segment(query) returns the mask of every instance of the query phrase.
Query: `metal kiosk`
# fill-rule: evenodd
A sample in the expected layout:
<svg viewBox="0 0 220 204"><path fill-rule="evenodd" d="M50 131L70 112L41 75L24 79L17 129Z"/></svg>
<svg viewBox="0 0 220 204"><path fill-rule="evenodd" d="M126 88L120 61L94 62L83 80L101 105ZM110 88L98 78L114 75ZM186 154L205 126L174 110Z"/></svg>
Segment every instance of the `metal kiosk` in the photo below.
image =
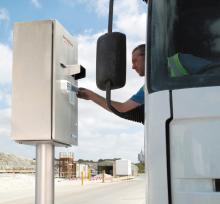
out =
<svg viewBox="0 0 220 204"><path fill-rule="evenodd" d="M24 144L36 145L36 158L37 162L36 169L36 189L35 204L54 204L54 146L64 146L77 145L78 141L78 103L76 95L77 89L77 80L85 76L85 69L77 64L78 53L77 42L57 21L49 20L44 21L24 22L14 24L13 59L13 65L12 106L12 137L16 142Z"/></svg>

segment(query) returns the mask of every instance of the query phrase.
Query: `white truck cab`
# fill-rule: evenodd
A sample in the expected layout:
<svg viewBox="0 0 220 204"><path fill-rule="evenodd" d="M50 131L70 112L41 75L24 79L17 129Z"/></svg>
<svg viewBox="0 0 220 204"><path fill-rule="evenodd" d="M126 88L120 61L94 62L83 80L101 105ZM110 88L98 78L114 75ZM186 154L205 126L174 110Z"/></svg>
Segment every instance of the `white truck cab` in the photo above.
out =
<svg viewBox="0 0 220 204"><path fill-rule="evenodd" d="M219 160L220 150L220 66L211 67L202 73L185 75L180 77L171 77L169 74L167 58L177 53L186 53L215 62L220 61L220 15L219 10L220 6L220 2L215 0L204 1L202 0L169 0L165 1L157 0L150 0L148 3L148 18L146 68L145 105L145 157L147 180L146 185L147 187L146 204L220 204L220 164Z"/></svg>

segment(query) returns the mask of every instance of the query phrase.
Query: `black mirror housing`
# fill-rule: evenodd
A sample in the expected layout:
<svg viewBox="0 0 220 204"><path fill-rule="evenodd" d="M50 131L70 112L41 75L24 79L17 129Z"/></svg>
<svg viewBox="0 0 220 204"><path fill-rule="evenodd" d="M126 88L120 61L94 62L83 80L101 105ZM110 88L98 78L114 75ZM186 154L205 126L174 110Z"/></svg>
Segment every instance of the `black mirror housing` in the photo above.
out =
<svg viewBox="0 0 220 204"><path fill-rule="evenodd" d="M102 90L106 90L106 84L109 80L111 84L111 89L115 89L120 88L124 86L126 82L126 36L123 34L119 32L114 32L110 33L107 33L98 38L97 45L96 70L96 83L98 88Z"/></svg>

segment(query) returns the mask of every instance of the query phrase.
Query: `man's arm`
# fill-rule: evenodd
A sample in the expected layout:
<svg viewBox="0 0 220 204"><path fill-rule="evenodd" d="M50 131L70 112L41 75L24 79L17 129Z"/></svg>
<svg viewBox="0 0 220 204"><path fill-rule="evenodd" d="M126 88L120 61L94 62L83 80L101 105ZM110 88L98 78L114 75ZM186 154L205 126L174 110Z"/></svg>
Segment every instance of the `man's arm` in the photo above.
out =
<svg viewBox="0 0 220 204"><path fill-rule="evenodd" d="M110 110L107 105L106 99L103 97L88 89L82 88L80 88L78 93L77 95L78 97L86 100L90 100L102 107L109 111L111 111ZM129 100L123 103L114 101L111 101L112 106L120 112L126 112L130 110L135 108L140 105L140 104L132 100Z"/></svg>

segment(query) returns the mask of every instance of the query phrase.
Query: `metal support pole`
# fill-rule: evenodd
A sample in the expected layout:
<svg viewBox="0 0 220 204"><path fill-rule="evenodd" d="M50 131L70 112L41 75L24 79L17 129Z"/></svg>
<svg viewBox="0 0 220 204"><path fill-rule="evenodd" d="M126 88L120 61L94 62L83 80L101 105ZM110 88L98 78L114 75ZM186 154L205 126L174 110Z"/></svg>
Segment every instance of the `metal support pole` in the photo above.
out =
<svg viewBox="0 0 220 204"><path fill-rule="evenodd" d="M35 204L54 204L54 145L49 143L47 144L37 144L36 147L36 174L35 193Z"/></svg>

